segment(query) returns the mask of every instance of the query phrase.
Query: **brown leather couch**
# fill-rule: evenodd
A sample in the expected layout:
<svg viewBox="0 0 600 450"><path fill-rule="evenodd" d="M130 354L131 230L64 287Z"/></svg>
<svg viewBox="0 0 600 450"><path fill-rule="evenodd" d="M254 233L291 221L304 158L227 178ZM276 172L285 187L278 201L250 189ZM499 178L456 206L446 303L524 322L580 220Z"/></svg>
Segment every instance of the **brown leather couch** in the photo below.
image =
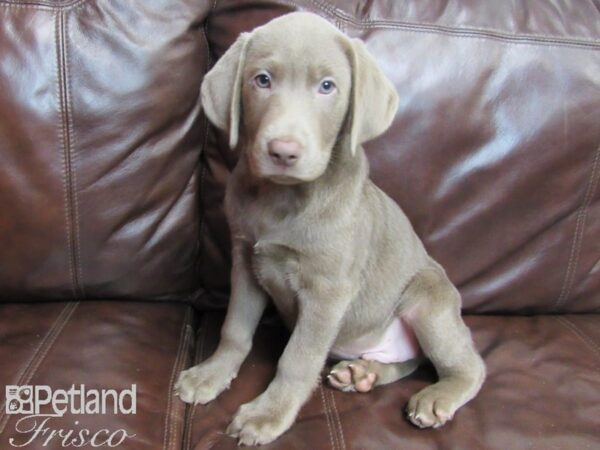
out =
<svg viewBox="0 0 600 450"><path fill-rule="evenodd" d="M374 180L402 206L432 255L443 264L463 295L465 317L490 372L481 393L440 430L417 430L401 414L410 395L436 378L431 366L402 381L362 396L319 387L292 428L267 449L599 449L600 437L600 3L596 0L553 2L392 1L64 0L0 0L0 396L0 448L68 448L67 431L99 433L95 445L119 429L133 436L117 447L125 449L232 449L237 444L223 432L236 408L262 391L272 376L287 333L271 315L260 328L252 353L229 391L207 406L187 407L173 395L173 382L181 369L207 357L214 350L228 294L229 239L222 206L224 185L238 156L203 118L198 93L203 75L239 34L288 11L308 10L326 17L351 36L363 38L400 93L400 105L392 129L367 147ZM83 384L90 389L127 389L136 384L136 414L66 414L35 425L18 421L25 416L6 413L5 385L47 385L57 390Z"/></svg>

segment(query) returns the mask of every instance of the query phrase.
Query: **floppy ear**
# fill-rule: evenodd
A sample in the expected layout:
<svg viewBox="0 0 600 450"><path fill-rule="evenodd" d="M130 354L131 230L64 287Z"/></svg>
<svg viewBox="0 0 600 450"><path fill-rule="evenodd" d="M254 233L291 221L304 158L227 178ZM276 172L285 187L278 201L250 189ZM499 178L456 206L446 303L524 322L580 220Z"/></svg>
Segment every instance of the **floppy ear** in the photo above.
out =
<svg viewBox="0 0 600 450"><path fill-rule="evenodd" d="M395 115L398 105L398 96L394 87L378 66L376 61L368 52L362 41L358 39L350 39L352 71L352 89L350 101L349 121L351 152L355 154L357 146L380 135L388 129Z"/></svg>
<svg viewBox="0 0 600 450"><path fill-rule="evenodd" d="M220 129L229 132L229 144L232 149L238 144L240 119L242 78L247 45L251 33L242 33L215 65L205 76L201 86L201 101L206 115L213 124Z"/></svg>

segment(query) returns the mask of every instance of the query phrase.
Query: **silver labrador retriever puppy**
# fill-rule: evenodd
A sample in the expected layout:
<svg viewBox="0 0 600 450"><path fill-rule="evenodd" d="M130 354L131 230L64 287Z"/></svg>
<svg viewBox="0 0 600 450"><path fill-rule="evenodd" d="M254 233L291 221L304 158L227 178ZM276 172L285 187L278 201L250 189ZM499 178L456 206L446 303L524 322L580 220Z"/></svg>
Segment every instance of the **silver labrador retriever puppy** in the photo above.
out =
<svg viewBox="0 0 600 450"><path fill-rule="evenodd" d="M344 358L327 377L331 385L342 390L368 391L375 385L393 382L415 369L423 354L433 362L440 380L413 396L406 407L409 420L419 427L438 427L453 417L456 410L477 395L485 376L485 367L460 316L461 297L440 266L427 253L402 210L368 179L368 164L361 144L383 133L393 121L398 101L396 92L359 40L349 38L323 19L309 13L293 13L280 17L249 33L243 33L206 76L202 86L202 104L210 121L228 133L231 148L241 145L242 155L227 185L226 208L233 244L232 293L218 348L208 360L181 373L175 388L183 402L206 404L230 386L251 347L253 334L270 296L292 332L271 384L260 396L239 408L226 432L245 445L269 443L288 429L316 386L329 353Z"/></svg>

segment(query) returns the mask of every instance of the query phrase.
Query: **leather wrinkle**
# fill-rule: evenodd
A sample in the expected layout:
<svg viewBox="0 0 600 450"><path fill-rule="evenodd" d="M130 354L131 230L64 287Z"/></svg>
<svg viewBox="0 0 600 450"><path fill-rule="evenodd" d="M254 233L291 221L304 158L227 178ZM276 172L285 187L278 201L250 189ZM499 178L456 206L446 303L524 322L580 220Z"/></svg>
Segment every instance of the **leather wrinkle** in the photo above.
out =
<svg viewBox="0 0 600 450"><path fill-rule="evenodd" d="M33 352L29 360L23 367L15 381L15 385L25 385L29 383L35 374L39 366L53 346L56 340L72 316L80 302L67 303L57 318L53 323L42 340ZM5 412L5 399L0 406L0 434L2 434L10 418Z"/></svg>
<svg viewBox="0 0 600 450"><path fill-rule="evenodd" d="M576 224L567 267L562 287L553 309L557 310L567 302L570 296L575 280L580 253L582 247L588 208L592 202L600 173L598 169L600 161L600 145L595 152L585 194L582 202L576 214Z"/></svg>
<svg viewBox="0 0 600 450"><path fill-rule="evenodd" d="M461 286L465 286L479 279L484 276L495 267L496 267L515 257L524 248L522 247L528 243L533 239L529 236L525 236L522 241L508 248L494 260L489 262L488 264L481 265L481 267L469 277L461 281ZM571 213L567 213L562 215L554 221L548 222L538 229L531 233L531 236L538 236L542 235L549 230L555 227L557 223L567 217Z"/></svg>
<svg viewBox="0 0 600 450"><path fill-rule="evenodd" d="M175 378L182 368L185 363L185 352L188 346L190 333L189 331L191 324L192 308L188 305L182 320L182 327L180 333L178 349L174 360L173 367L168 387L168 392L167 405L164 426L163 449L174 449L176 444L175 439L175 426L176 421L172 420L174 415L172 408L173 406L173 398Z"/></svg>
<svg viewBox="0 0 600 450"><path fill-rule="evenodd" d="M586 345L598 358L600 363L600 346L594 342L594 340L578 327L574 322L570 320L566 317L561 315L562 316L555 316L557 320L573 333L577 337L586 344ZM600 372L600 365L596 365L597 370Z"/></svg>
<svg viewBox="0 0 600 450"><path fill-rule="evenodd" d="M205 188L206 172L208 163L203 160L206 158L206 150L208 143L208 137L210 125L207 117L203 113L202 124L203 132L202 147L200 151L200 156L198 159L200 167L199 172L198 192L199 202L199 215L198 234L199 244L197 260L197 272L200 273L202 265L202 260L204 252L204 240L203 238L205 230L205 213L204 209L205 201ZM212 5L207 17L204 22L202 29L202 33L204 37L206 45L207 71L211 69L214 62L212 57L208 35L209 19L216 7L218 0L213 0Z"/></svg>

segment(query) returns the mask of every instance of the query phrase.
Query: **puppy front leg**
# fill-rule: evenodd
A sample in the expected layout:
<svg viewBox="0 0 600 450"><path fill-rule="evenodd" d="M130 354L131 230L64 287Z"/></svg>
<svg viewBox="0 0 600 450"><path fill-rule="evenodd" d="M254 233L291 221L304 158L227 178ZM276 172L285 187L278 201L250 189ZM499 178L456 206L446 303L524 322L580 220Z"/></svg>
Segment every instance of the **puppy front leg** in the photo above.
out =
<svg viewBox="0 0 600 450"><path fill-rule="evenodd" d="M240 407L227 431L229 435L239 438L239 443L246 445L260 445L273 441L291 426L303 404L307 401L316 385L330 349L337 334L350 297L349 290L339 286L328 288L326 282L313 284L315 288L301 291L298 295L299 309L297 321L289 341L279 361L276 375L266 391L252 401Z"/></svg>
<svg viewBox="0 0 600 450"><path fill-rule="evenodd" d="M244 241L234 241L233 250L233 265L231 275L232 292L224 324L221 331L221 338L217 349L213 355L202 363L182 372L175 386L176 391L183 401L196 404L206 404L215 398L224 390L228 388L231 382L237 375L239 368L251 349L252 339L267 302L267 295L258 284L251 270L249 247Z"/></svg>

